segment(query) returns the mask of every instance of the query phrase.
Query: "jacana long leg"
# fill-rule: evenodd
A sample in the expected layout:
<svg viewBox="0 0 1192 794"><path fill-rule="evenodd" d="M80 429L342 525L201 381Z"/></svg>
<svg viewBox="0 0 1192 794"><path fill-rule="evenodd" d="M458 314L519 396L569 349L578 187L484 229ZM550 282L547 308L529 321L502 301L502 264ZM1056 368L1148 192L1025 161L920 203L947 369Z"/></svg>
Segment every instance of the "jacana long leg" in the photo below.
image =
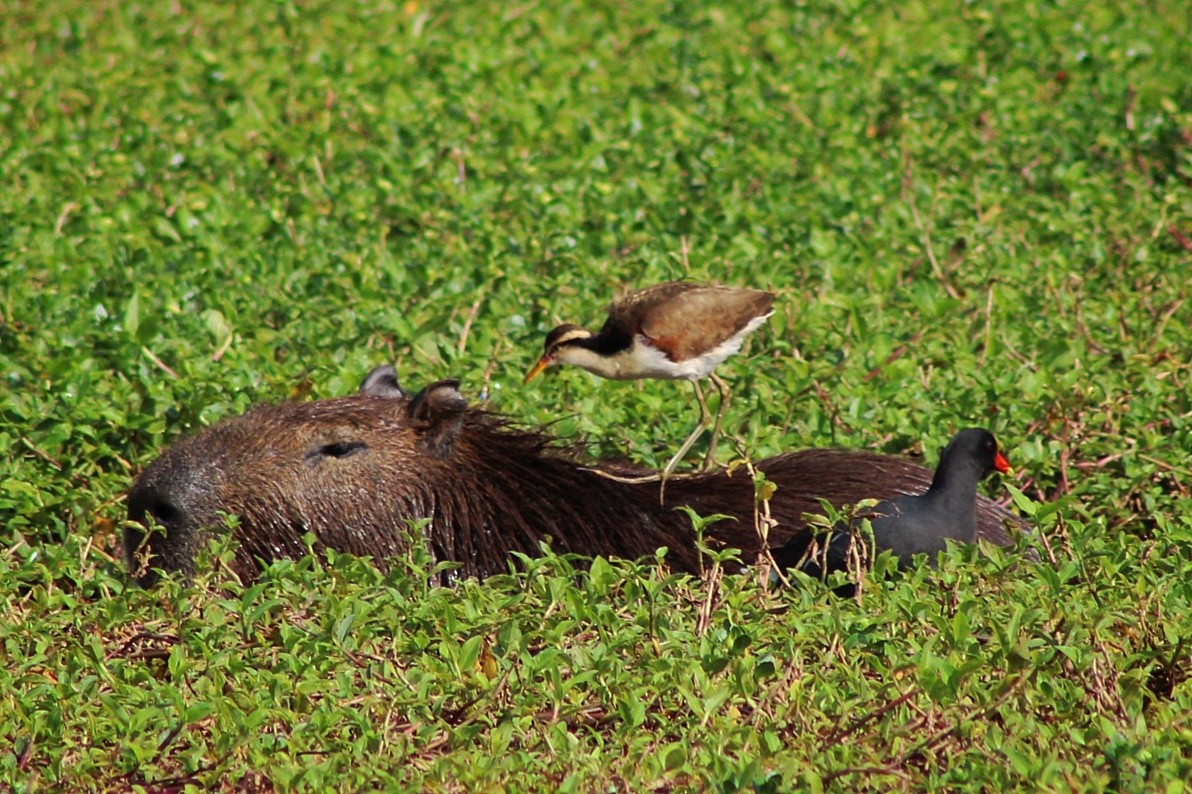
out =
<svg viewBox="0 0 1192 794"><path fill-rule="evenodd" d="M664 499L666 482L676 467L702 433L708 428L711 416L699 382L693 380L692 383L700 409L700 419L696 427L668 462L660 475L660 502L664 503Z"/></svg>
<svg viewBox="0 0 1192 794"><path fill-rule="evenodd" d="M716 446L721 430L731 392L726 382L713 372L710 377L720 394L720 402L715 423L712 432L707 453L705 457L704 466L705 471L710 470L715 464Z"/></svg>

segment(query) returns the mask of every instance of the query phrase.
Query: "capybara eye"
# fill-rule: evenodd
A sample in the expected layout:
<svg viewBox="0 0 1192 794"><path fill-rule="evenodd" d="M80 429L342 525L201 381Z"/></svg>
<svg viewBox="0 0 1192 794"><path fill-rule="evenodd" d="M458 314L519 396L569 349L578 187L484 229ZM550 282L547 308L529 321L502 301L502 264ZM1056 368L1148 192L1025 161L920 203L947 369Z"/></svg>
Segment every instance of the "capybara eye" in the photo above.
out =
<svg viewBox="0 0 1192 794"><path fill-rule="evenodd" d="M360 441L337 441L317 447L307 454L308 459L321 457L344 458L352 455L367 449L367 443Z"/></svg>

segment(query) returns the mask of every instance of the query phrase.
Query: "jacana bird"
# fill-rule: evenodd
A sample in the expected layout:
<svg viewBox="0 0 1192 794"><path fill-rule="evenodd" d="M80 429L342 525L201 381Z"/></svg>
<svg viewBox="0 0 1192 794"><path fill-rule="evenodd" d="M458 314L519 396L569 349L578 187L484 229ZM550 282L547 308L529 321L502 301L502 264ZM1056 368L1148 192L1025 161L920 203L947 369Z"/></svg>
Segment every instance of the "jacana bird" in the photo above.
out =
<svg viewBox="0 0 1192 794"><path fill-rule="evenodd" d="M611 303L604 326L596 333L573 324L560 324L546 336L543 354L524 377L527 384L548 367L559 362L578 366L601 377L618 380L657 379L687 379L693 384L700 411L700 421L659 475L664 490L667 477L707 427L711 416L698 380L709 377L720 393L720 403L704 467L711 467L730 392L727 384L713 372L720 363L740 350L744 339L773 314L774 294L759 290L676 281L635 291Z"/></svg>
<svg viewBox="0 0 1192 794"><path fill-rule="evenodd" d="M921 495L910 495L884 501L858 514L856 520L869 519L876 551L889 549L898 557L901 567L907 567L915 554L927 554L934 561L935 554L946 547L946 540L975 544L977 536L976 498L979 482L993 472L1012 473L1010 464L1001 452L994 436L986 429L972 428L957 433L942 452L929 489ZM776 562L781 569L799 568L809 575L820 576L824 571L846 570L851 542L855 534L849 527L837 525L826 540L826 553L807 555L811 538L805 535L794 539L772 553Z"/></svg>

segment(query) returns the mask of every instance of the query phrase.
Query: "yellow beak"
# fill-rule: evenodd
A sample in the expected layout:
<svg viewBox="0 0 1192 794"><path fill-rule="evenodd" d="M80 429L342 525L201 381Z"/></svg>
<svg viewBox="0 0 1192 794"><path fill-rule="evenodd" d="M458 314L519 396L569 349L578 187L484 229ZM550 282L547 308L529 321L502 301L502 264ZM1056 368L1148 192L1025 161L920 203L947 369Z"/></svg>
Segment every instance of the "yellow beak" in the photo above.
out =
<svg viewBox="0 0 1192 794"><path fill-rule="evenodd" d="M554 362L554 357L543 355L527 373L523 380L523 384L527 384L540 374Z"/></svg>

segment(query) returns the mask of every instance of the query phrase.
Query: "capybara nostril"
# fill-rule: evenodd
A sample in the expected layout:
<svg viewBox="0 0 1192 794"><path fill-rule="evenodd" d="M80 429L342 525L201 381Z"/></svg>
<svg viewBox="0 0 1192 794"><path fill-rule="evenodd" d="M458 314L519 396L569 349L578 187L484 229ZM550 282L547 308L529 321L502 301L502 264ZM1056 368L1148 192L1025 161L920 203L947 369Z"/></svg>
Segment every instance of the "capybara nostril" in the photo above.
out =
<svg viewBox="0 0 1192 794"><path fill-rule="evenodd" d="M146 524L146 518L151 518L154 522L168 528L180 523L184 511L167 496L152 493L130 497L129 506L129 519Z"/></svg>
<svg viewBox="0 0 1192 794"><path fill-rule="evenodd" d="M151 587L159 578L150 566L161 566L161 561L152 559L151 555L154 545L154 535L150 532L172 534L176 537L184 533L184 510L167 495L160 494L151 485L141 484L130 493L128 503L128 516L130 521L142 525L143 530L133 526L126 526L123 535L125 557L130 569L143 587Z"/></svg>
<svg viewBox="0 0 1192 794"><path fill-rule="evenodd" d="M177 476L177 472L170 472L170 476L154 476L152 466L135 484L128 496L127 510L129 519L148 527L150 520L168 529L175 529L186 523L186 501L193 498L196 472L192 470L185 476Z"/></svg>

